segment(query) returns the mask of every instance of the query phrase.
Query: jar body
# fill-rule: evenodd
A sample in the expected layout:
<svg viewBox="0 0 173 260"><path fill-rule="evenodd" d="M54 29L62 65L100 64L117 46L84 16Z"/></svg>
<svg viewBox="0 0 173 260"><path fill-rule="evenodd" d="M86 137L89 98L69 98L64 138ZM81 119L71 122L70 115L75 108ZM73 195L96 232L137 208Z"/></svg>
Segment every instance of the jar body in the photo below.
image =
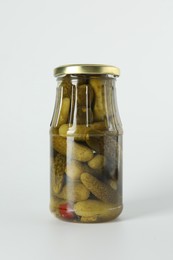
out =
<svg viewBox="0 0 173 260"><path fill-rule="evenodd" d="M115 84L116 78L110 75L66 75L57 78L58 84L55 105L50 130L51 162L50 173L50 191L51 195L50 204L50 210L59 218L70 221L87 223L94 222L102 222L111 220L117 217L122 211L122 128L117 106L115 92Z"/></svg>

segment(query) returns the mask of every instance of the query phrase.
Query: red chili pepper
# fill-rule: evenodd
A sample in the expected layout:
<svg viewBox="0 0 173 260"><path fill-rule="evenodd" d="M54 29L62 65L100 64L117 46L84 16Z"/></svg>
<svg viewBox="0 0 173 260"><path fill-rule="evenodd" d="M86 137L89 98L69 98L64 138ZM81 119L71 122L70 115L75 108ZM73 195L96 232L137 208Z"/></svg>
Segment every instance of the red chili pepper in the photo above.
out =
<svg viewBox="0 0 173 260"><path fill-rule="evenodd" d="M64 203L66 204L61 204L59 207L59 211L62 217L67 219L71 219L74 218L74 214L72 210L72 209L68 203Z"/></svg>

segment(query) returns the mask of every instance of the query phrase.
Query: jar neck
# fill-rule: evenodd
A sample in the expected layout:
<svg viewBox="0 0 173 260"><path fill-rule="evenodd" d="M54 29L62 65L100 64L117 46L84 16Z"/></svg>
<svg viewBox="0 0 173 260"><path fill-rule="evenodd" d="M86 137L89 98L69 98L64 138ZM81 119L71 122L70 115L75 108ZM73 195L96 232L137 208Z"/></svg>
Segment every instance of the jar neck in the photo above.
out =
<svg viewBox="0 0 173 260"><path fill-rule="evenodd" d="M66 123L72 127L78 125L84 125L87 127L96 122L104 122L107 130L111 131L115 131L120 135L122 131L121 122L119 116L117 104L116 99L116 91L115 87L116 81L116 77L109 75L65 75L67 76L58 77L57 80L58 84L57 91L56 101L52 123L52 127L57 127L59 119L61 107L63 100L68 99L70 100L70 105L68 118Z"/></svg>

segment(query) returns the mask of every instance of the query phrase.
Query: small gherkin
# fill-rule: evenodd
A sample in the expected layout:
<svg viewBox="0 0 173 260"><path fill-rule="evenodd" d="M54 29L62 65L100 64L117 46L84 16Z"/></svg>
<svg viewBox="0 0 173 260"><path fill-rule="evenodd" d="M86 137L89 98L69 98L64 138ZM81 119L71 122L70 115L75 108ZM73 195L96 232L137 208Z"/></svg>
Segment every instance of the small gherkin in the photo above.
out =
<svg viewBox="0 0 173 260"><path fill-rule="evenodd" d="M63 175L65 171L66 165L66 160L65 156L62 155L58 153L55 158L54 161L53 169L56 176L57 175Z"/></svg>
<svg viewBox="0 0 173 260"><path fill-rule="evenodd" d="M81 144L79 144L76 142L69 142L64 138L60 136L56 135L58 136L52 136L52 144L54 149L58 152L63 155L66 155L67 153L67 151L70 157L71 155L71 158L79 161L86 162L92 159L94 155L92 150L86 146ZM67 150L67 141L68 142L68 152Z"/></svg>
<svg viewBox="0 0 173 260"><path fill-rule="evenodd" d="M55 195L59 193L61 190L63 186L64 179L64 175L66 164L66 159L63 155L59 154L58 153L52 162L51 165L51 184L52 190Z"/></svg>
<svg viewBox="0 0 173 260"><path fill-rule="evenodd" d="M62 86L63 92L63 97L66 97L71 98L72 84L70 78L70 77L68 74L67 77L66 75L60 85L61 88Z"/></svg>
<svg viewBox="0 0 173 260"><path fill-rule="evenodd" d="M63 186L64 180L64 176L62 175L54 175L54 173L51 177L51 187L52 191L51 189L53 195L55 195L59 194L59 193L61 190Z"/></svg>
<svg viewBox="0 0 173 260"><path fill-rule="evenodd" d="M105 168L110 169L107 171L115 171L118 166L118 160L120 152L121 152L120 147L118 143L117 137L112 135L104 134L100 131L91 129L86 135L86 141L87 145L97 152L97 153L105 156L107 160L107 163Z"/></svg>
<svg viewBox="0 0 173 260"><path fill-rule="evenodd" d="M87 145L97 152L97 153L102 154L104 154L104 147L105 149L104 144L105 146L103 132L98 130L92 129L91 130L90 129L86 135L86 141Z"/></svg>
<svg viewBox="0 0 173 260"><path fill-rule="evenodd" d="M91 124L93 121L93 116L92 109L90 108L84 107L86 106L82 106L77 108L76 121L78 125L87 124Z"/></svg>
<svg viewBox="0 0 173 260"><path fill-rule="evenodd" d="M115 207L115 204L111 203L106 203L99 200L87 199L89 200L81 201L80 201L74 204L74 210L76 215L81 216L81 222L96 222L100 221L109 220L113 219L116 215L118 215L121 210L119 207Z"/></svg>
<svg viewBox="0 0 173 260"><path fill-rule="evenodd" d="M81 183L75 182L71 183L70 185L70 183L65 185L62 190L58 195L58 199L59 198L70 201L74 202L87 200L90 194L89 190Z"/></svg>
<svg viewBox="0 0 173 260"><path fill-rule="evenodd" d="M86 84L84 84L79 86L78 87L78 91L77 102L79 106L82 106L91 107L93 101L94 95L93 89L92 89L90 85Z"/></svg>
<svg viewBox="0 0 173 260"><path fill-rule="evenodd" d="M86 141L88 145L89 146L93 149L98 153L103 154L107 157L110 158L108 157L114 158L118 149L118 142L116 141L116 137L112 135L113 136L104 133L98 130L92 129L87 133L86 137Z"/></svg>
<svg viewBox="0 0 173 260"><path fill-rule="evenodd" d="M102 176L103 172L101 169L92 169L92 168L87 165L89 164L83 164L83 172L86 172L92 175L93 175L93 176L98 178Z"/></svg>
<svg viewBox="0 0 173 260"><path fill-rule="evenodd" d="M82 173L81 176L81 181L87 189L99 199L104 202L116 203L118 198L117 197L117 191L113 189L107 184L106 184L99 180L95 177L90 174L86 173Z"/></svg>

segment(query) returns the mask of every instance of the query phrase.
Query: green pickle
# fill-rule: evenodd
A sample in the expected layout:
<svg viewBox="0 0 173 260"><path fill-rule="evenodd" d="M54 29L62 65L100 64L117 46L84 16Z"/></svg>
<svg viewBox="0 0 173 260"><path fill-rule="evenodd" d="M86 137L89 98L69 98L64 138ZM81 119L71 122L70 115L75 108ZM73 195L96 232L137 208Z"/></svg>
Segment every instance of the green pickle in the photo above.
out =
<svg viewBox="0 0 173 260"><path fill-rule="evenodd" d="M88 108L84 106L81 106L77 108L77 110L76 121L77 125L81 125L86 123L87 121L87 124L91 124L93 121L93 116L92 109L90 108Z"/></svg>
<svg viewBox="0 0 173 260"><path fill-rule="evenodd" d="M61 87L63 91L62 90L63 94L63 98L71 98L72 90L72 83L70 79L70 76L68 75L66 76L65 76L60 85L60 89Z"/></svg>
<svg viewBox="0 0 173 260"><path fill-rule="evenodd" d="M63 90L58 92L55 109L51 125L50 132L51 151L50 184L51 195L50 202L50 211L57 217L63 220L74 222L89 223L93 223L109 221L119 216L122 210L122 133L120 130L120 123L116 128L115 112L109 99L114 95L112 88L109 91L109 95L106 94L105 89L114 84L114 78L110 78L106 75L97 76L91 75L71 75L73 74L60 77L59 88Z"/></svg>
<svg viewBox="0 0 173 260"><path fill-rule="evenodd" d="M82 84L84 85L79 85L78 89L77 92L78 90L77 97L77 102L79 106L91 107L92 105L93 100L94 96L94 94L93 90L91 86L87 84Z"/></svg>

